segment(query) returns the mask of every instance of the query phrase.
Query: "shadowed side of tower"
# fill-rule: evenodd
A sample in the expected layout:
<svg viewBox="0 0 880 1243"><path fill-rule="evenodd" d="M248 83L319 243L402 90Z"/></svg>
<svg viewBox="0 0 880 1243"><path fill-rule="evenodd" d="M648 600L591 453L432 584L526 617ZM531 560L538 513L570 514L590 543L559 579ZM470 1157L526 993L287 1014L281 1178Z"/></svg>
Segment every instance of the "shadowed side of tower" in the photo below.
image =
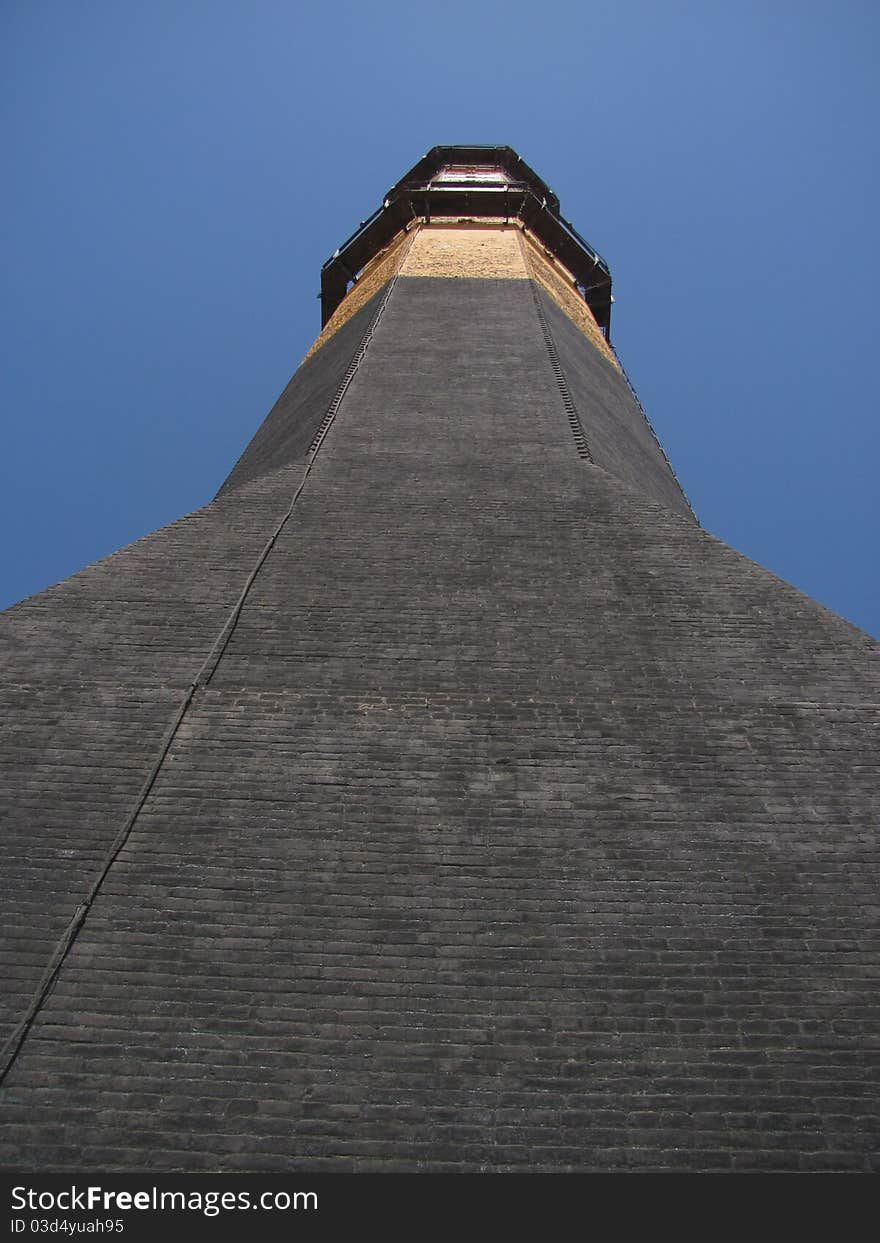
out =
<svg viewBox="0 0 880 1243"><path fill-rule="evenodd" d="M211 505L7 612L8 846L16 909L8 994L12 1032L54 953L58 973L13 1043L2 1093L7 1163L51 1168L468 1170L869 1168L876 1149L876 644L704 532L695 520L606 340L611 281L601 260L559 216L556 199L512 151L436 149L394 188L382 208L324 268L324 331ZM68 947L64 935L89 896Z"/></svg>

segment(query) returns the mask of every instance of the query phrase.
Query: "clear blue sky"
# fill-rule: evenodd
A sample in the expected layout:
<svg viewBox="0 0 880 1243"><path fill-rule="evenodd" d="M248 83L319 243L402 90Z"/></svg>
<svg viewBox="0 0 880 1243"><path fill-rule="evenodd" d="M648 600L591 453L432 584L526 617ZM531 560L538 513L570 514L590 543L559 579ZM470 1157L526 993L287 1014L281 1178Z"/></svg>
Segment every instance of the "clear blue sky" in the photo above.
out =
<svg viewBox="0 0 880 1243"><path fill-rule="evenodd" d="M561 197L563 212L609 261L616 285L612 336L705 528L872 633L880 636L877 377L880 6L868 0L747 0L502 3L450 0L438 6L246 0L4 0L0 9L0 113L5 187L0 205L4 264L1 605L33 592L210 499L319 330L319 266L408 167L436 142L512 144Z"/></svg>

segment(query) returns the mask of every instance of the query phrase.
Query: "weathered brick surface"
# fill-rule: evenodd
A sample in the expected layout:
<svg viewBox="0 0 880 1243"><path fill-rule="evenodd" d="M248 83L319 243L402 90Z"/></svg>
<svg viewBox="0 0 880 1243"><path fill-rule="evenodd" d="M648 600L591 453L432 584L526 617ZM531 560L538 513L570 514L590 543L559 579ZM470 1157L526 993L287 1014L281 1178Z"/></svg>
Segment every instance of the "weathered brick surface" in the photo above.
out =
<svg viewBox="0 0 880 1243"><path fill-rule="evenodd" d="M635 433L607 418L608 468L577 457L527 282L401 278L295 510L258 578L210 687L195 698L147 804L2 1092L5 1163L46 1168L429 1170L870 1169L877 1153L877 787L878 647L870 639L720 543L621 468ZM51 687L66 663L113 687L116 727L93 725L93 700L76 701L76 716L104 749L83 777L84 806L111 822L163 709L186 677L270 516L287 498L294 468L229 492L207 510L22 606L16 669L33 668L22 695L16 761L49 751L31 793L42 802L31 841L70 846L76 818L53 781L77 733ZM591 371L551 321L586 405ZM100 576L116 624L99 626L88 576ZM204 548L230 546L209 576ZM149 721L136 715L151 686L157 698ZM45 656L48 690L30 691ZM113 797L100 783L115 767Z"/></svg>

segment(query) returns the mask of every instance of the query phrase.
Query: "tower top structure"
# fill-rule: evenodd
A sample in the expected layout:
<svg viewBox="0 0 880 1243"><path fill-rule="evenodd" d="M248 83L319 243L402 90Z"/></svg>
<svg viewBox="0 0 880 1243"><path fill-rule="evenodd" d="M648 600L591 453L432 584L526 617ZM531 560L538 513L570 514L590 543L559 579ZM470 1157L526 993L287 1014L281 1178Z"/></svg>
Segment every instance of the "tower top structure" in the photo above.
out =
<svg viewBox="0 0 880 1243"><path fill-rule="evenodd" d="M602 333L609 337L612 299L610 270L602 257L560 213L559 198L511 146L504 146L439 145L432 148L388 191L381 204L335 252L322 267L322 324L326 324L360 273L397 235L417 221L456 220L460 222L495 219L518 220L571 274L573 283L589 307Z"/></svg>

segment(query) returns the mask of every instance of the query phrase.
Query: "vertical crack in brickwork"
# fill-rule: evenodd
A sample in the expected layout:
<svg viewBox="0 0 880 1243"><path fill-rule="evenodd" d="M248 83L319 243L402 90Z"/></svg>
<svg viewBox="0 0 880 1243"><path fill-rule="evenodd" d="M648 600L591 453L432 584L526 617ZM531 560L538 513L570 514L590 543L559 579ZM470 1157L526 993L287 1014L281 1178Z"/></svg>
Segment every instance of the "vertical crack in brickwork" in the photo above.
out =
<svg viewBox="0 0 880 1243"><path fill-rule="evenodd" d="M111 869L127 843L135 824L151 793L167 756L190 707L200 691L209 684L232 637L252 586L289 519L304 489L314 463L370 344L377 326L393 292L397 279L395 274L365 332L311 445L302 478L285 512L262 549L234 605L197 674L188 687L163 738L159 751L131 811L104 858L97 876L57 942L25 1013L10 1035L0 1052L0 1086L4 1083L57 979L60 972Z"/></svg>
<svg viewBox="0 0 880 1243"><path fill-rule="evenodd" d="M544 339L553 373L579 457L595 465L595 460L589 447L583 425L568 386L552 334L537 293L536 283L527 249L521 234L517 234L527 272L530 274L529 284L542 334Z"/></svg>

